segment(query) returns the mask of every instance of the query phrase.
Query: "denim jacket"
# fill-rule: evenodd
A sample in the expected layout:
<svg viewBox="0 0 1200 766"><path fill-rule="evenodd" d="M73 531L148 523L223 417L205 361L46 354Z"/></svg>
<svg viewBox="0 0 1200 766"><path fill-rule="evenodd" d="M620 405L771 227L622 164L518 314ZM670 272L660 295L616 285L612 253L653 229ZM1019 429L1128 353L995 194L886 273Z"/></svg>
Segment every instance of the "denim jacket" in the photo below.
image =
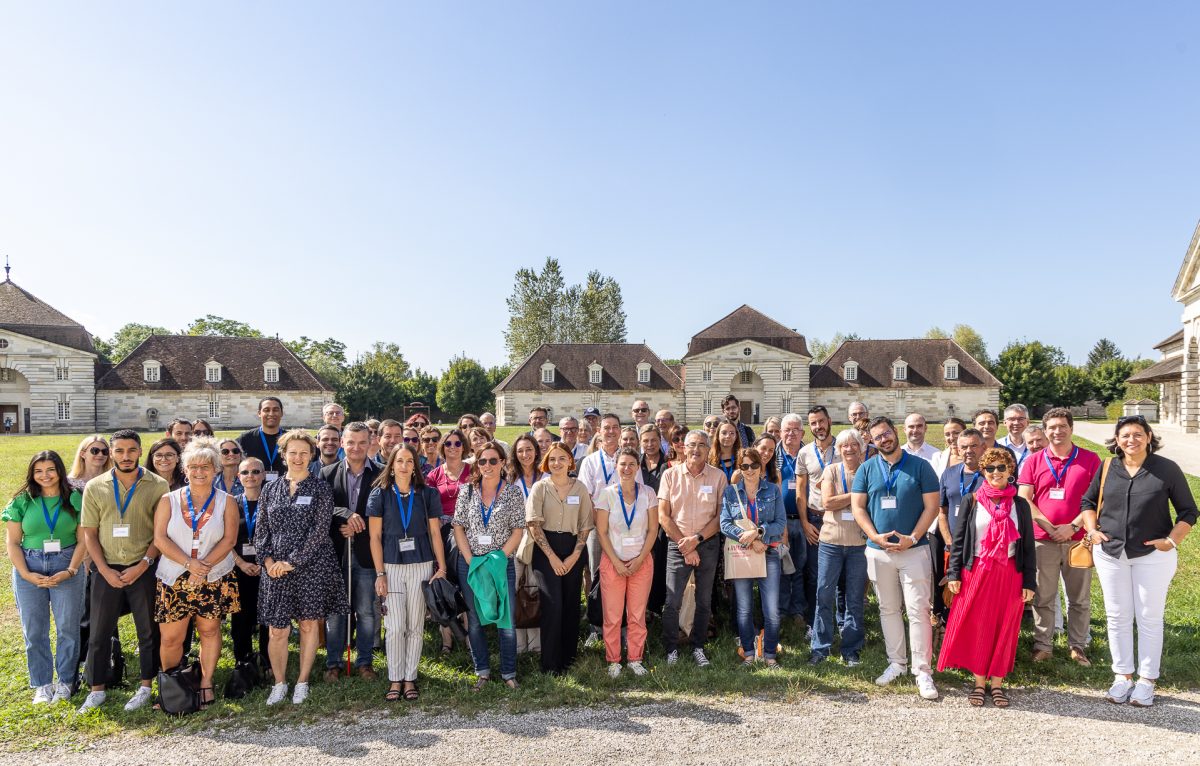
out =
<svg viewBox="0 0 1200 766"><path fill-rule="evenodd" d="M755 500L759 525L764 528L764 543L771 544L780 542L786 525L786 518L781 491L777 485L766 481L760 481ZM749 517L747 502L745 482L727 486L724 493L720 521L721 532L729 538L737 540L743 530L734 523L737 519Z"/></svg>

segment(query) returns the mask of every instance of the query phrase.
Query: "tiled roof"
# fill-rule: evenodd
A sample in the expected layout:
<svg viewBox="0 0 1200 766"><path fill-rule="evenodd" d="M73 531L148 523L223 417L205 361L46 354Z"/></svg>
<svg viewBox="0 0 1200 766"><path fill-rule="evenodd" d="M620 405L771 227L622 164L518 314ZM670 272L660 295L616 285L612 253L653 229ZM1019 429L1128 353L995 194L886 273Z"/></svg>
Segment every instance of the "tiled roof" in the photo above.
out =
<svg viewBox="0 0 1200 766"><path fill-rule="evenodd" d="M807 357L811 357L804 336L774 320L750 306L743 305L712 325L693 336L683 360L742 340L751 340Z"/></svg>
<svg viewBox="0 0 1200 766"><path fill-rule="evenodd" d="M91 353L96 353L91 336L84 327L23 289L10 280L0 283L0 329L6 329L13 332Z"/></svg>
<svg viewBox="0 0 1200 766"><path fill-rule="evenodd" d="M1126 383L1136 384L1141 383L1156 383L1180 380L1183 361L1183 355L1177 355L1154 364L1136 373L1127 379Z"/></svg>
<svg viewBox="0 0 1200 766"><path fill-rule="evenodd" d="M1183 340L1184 334L1183 329L1180 329L1170 336L1152 347L1157 350L1163 347Z"/></svg>
<svg viewBox="0 0 1200 766"><path fill-rule="evenodd" d="M681 390L682 382L647 345L624 343L565 343L561 344L544 344L519 365L512 373L493 389L494 393L513 391L619 390L625 391L652 390ZM548 361L555 365L554 383L542 384L540 367ZM644 361L650 363L650 383L637 383L637 365ZM589 384L589 366L598 362L603 369L601 384Z"/></svg>
<svg viewBox="0 0 1200 766"><path fill-rule="evenodd" d="M810 381L811 388L895 388L934 387L1000 387L1000 381L951 339L906 339L902 340L856 340L843 342L824 364L812 366ZM959 362L958 380L944 380L943 362L952 358ZM907 381L893 381L892 363L899 358L907 363ZM852 360L858 364L857 381L845 382L843 375L844 363Z"/></svg>

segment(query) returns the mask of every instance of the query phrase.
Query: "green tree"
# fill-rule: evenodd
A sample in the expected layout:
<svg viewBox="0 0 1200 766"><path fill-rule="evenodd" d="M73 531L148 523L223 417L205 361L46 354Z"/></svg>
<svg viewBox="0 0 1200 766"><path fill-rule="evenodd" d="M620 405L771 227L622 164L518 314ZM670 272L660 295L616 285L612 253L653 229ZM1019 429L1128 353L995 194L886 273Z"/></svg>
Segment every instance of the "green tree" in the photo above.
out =
<svg viewBox="0 0 1200 766"><path fill-rule="evenodd" d="M565 281L557 260L548 257L540 273L528 268L519 269L514 276L513 292L507 300L510 317L504 336L510 359L514 364L521 361L543 344L557 341L556 323L559 319L560 304L565 288Z"/></svg>
<svg viewBox="0 0 1200 766"><path fill-rule="evenodd" d="M822 363L826 362L844 341L857 340L861 338L855 333L845 334L838 332L826 343L815 337L810 339L810 351L813 356L813 361L817 363Z"/></svg>
<svg viewBox="0 0 1200 766"><path fill-rule="evenodd" d="M1102 403L1106 405L1112 402L1122 400L1126 394L1126 381L1133 373L1133 363L1124 359L1108 359L1098 365L1092 373L1096 398Z"/></svg>
<svg viewBox="0 0 1200 766"><path fill-rule="evenodd" d="M1031 408L1052 402L1056 394L1056 382L1054 370L1056 363L1055 349L1038 341L1020 343L1012 342L1002 350L991 371L1002 382L1001 403L1006 406L1013 402L1020 402Z"/></svg>
<svg viewBox="0 0 1200 766"><path fill-rule="evenodd" d="M194 336L211 336L260 338L264 335L258 330L243 322L209 314L201 318L194 320L182 334Z"/></svg>
<svg viewBox="0 0 1200 766"><path fill-rule="evenodd" d="M1094 372L1099 366L1108 361L1124 358L1121 352L1114 342L1106 338L1102 338L1096 342L1088 355L1086 366L1090 372Z"/></svg>
<svg viewBox="0 0 1200 766"><path fill-rule="evenodd" d="M302 335L298 340L283 342L287 347L337 390L341 389L342 379L348 367L345 353L347 345L330 337L322 341L317 341Z"/></svg>
<svg viewBox="0 0 1200 766"><path fill-rule="evenodd" d="M394 343L375 342L370 351L363 355L361 362L366 368L377 371L393 380L398 382L408 379L411 375L410 365L404 358L398 345Z"/></svg>
<svg viewBox="0 0 1200 766"><path fill-rule="evenodd" d="M120 328L107 343L109 358L115 363L122 360L147 338L152 335L173 335L171 331L165 328L137 323L128 323Z"/></svg>
<svg viewBox="0 0 1200 766"><path fill-rule="evenodd" d="M935 325L928 330L923 338L930 339L950 339L952 335L940 327Z"/></svg>
<svg viewBox="0 0 1200 766"><path fill-rule="evenodd" d="M1071 365L1060 365L1054 368L1054 376L1056 392L1053 401L1055 405L1070 407L1083 405L1092 396L1093 390L1092 380L1086 369Z"/></svg>
<svg viewBox="0 0 1200 766"><path fill-rule="evenodd" d="M627 338L626 325L626 314L623 309L623 298L619 284L613 278L604 276L599 271L590 271L587 277L587 282L579 293L577 325L582 336L579 342L592 343L625 343Z"/></svg>
<svg viewBox="0 0 1200 766"><path fill-rule="evenodd" d="M109 342L98 336L92 335L92 339L93 345L102 362L112 362L113 347Z"/></svg>
<svg viewBox="0 0 1200 766"><path fill-rule="evenodd" d="M380 371L368 368L361 364L354 364L343 374L338 394L338 400L345 408L350 419L359 420L387 414L399 409L399 388Z"/></svg>
<svg viewBox="0 0 1200 766"><path fill-rule="evenodd" d="M1150 399L1157 402L1161 400L1161 389L1157 383L1143 383L1141 384L1128 384L1126 388L1125 399ZM1132 374L1135 374L1154 364L1153 360L1140 358L1132 361Z"/></svg>
<svg viewBox="0 0 1200 766"><path fill-rule="evenodd" d="M488 368L487 373L489 388L493 389L509 375L512 370L512 365L504 364Z"/></svg>
<svg viewBox="0 0 1200 766"><path fill-rule="evenodd" d="M430 374L420 369L416 369L410 377L400 383L402 398L402 404L409 404L417 402L423 403L432 407L436 405L437 399L438 379Z"/></svg>
<svg viewBox="0 0 1200 766"><path fill-rule="evenodd" d="M465 413L477 413L493 408L493 399L487 373L477 361L464 357L455 357L439 380L437 391L437 404L439 409L448 415L458 417Z"/></svg>
<svg viewBox="0 0 1200 766"><path fill-rule="evenodd" d="M988 354L986 344L979 333L969 325L963 324L958 324L954 328L951 338L977 361L986 368L991 368L991 363Z"/></svg>

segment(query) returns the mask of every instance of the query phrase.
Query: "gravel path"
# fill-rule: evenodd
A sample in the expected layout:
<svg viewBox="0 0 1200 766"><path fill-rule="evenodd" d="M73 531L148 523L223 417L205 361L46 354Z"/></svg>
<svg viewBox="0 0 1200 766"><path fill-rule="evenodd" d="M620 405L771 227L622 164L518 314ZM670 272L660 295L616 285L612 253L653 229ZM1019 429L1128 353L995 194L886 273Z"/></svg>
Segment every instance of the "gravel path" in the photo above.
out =
<svg viewBox="0 0 1200 766"><path fill-rule="evenodd" d="M0 757L3 763L106 764L182 765L311 764L350 760L356 766L390 765L417 757L424 763L538 764L542 763L717 764L831 762L851 764L942 763L1088 764L1094 763L1200 764L1200 693L1161 695L1154 709L1142 710L1105 704L1094 690L1014 692L1010 710L969 709L962 693L954 690L934 704L904 694L815 696L788 703L747 700L658 702L620 707L560 709L523 714L487 714L468 719L453 715L414 714L365 722L337 721L263 731L228 729L162 738L112 737L80 753L54 752ZM931 737L939 732L940 749L930 753Z"/></svg>

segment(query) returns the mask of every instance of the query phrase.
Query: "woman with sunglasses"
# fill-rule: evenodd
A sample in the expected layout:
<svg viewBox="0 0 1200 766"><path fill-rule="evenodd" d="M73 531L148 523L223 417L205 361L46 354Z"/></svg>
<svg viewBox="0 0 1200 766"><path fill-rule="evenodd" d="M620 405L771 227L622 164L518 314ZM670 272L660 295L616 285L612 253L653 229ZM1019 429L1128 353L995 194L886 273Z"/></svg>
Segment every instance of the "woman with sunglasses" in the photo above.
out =
<svg viewBox="0 0 1200 766"><path fill-rule="evenodd" d="M67 474L68 481L72 489L82 493L87 481L111 470L114 464L110 456L110 451L108 443L105 437L97 434L85 437L79 444L71 467Z"/></svg>
<svg viewBox="0 0 1200 766"><path fill-rule="evenodd" d="M937 666L939 672L951 667L964 669L974 674L974 688L968 696L969 705L983 707L988 685L994 707L1005 708L1011 704L1003 687L1003 679L1013 669L1023 607L1032 600L1036 582L1036 563L1032 511L1028 501L1017 495L1013 479L1017 464L1008 448L994 447L985 451L979 462L986 481L962 499L947 570L948 588L955 595Z"/></svg>
<svg viewBox="0 0 1200 766"><path fill-rule="evenodd" d="M457 579L456 553L457 549L452 523L458 497L462 487L467 483L472 468L463 458L471 453L463 431L456 428L449 431L435 447L437 465L425 477L425 483L438 491L441 507L441 531L444 549L448 556L448 562ZM442 642L441 651L444 656L452 650L453 635L449 628L442 626L441 631ZM430 426L422 431L422 446L427 448L431 432L437 430ZM427 451L427 464L429 459Z"/></svg>
<svg viewBox="0 0 1200 766"><path fill-rule="evenodd" d="M737 610L736 615L738 631L744 658L743 664L749 668L756 660L753 591L757 583L764 625L762 648L762 658L768 668L777 668L776 652L778 645L780 620L779 605L779 582L781 567L778 549L786 523L782 494L778 486L763 479L763 459L756 449L749 447L739 451L737 465L741 480L725 488L720 519L721 531L727 538L766 556L766 576L761 578L738 578L733 580Z"/></svg>
<svg viewBox="0 0 1200 766"><path fill-rule="evenodd" d="M690 429L686 425L678 424L671 429L669 435L668 468L684 463L684 443L686 436Z"/></svg>
<svg viewBox="0 0 1200 766"><path fill-rule="evenodd" d="M268 665L269 629L258 621L258 599L261 571L254 543L254 533L258 515L258 502L263 485L265 472L261 461L254 457L247 457L237 466L238 476L236 485L240 491L234 497L239 516L237 541L233 551L235 566L234 572L242 608L230 616L230 627L235 663L253 663L265 669ZM258 654L254 653L252 641L256 632L258 637Z"/></svg>
<svg viewBox="0 0 1200 766"><path fill-rule="evenodd" d="M468 607L469 642L477 680L473 690L481 691L491 679L489 649L481 615L493 618L499 635L501 676L507 686L516 690L516 637L512 622L515 599L515 568L512 560L526 527L524 498L519 487L503 481L503 450L497 445L488 441L475 456L468 483L458 495L452 524L460 556L457 564L459 584ZM478 600L472 583L478 585L481 579L487 581L495 598L485 602Z"/></svg>
<svg viewBox="0 0 1200 766"><path fill-rule="evenodd" d="M1198 519L1197 505L1184 474L1176 463L1158 454L1161 443L1142 416L1127 416L1117 420L1113 438L1105 443L1115 456L1107 466L1107 481L1098 471L1082 499L1083 523L1092 546L1095 568L1103 592L1114 681L1106 697L1110 702L1145 707L1153 705L1163 643L1163 623L1167 593L1178 566L1178 549ZM1137 630L1136 653L1134 634L1135 623ZM1140 678L1133 682L1135 670Z"/></svg>
<svg viewBox="0 0 1200 766"><path fill-rule="evenodd" d="M440 454L440 446L442 438L442 432L435 426L427 425L419 428L419 450L421 457L421 469L427 480L429 473L442 464L443 460Z"/></svg>
<svg viewBox="0 0 1200 766"><path fill-rule="evenodd" d="M187 479L180 462L180 455L182 450L178 442L172 438L166 438L154 442L146 453L144 467L167 481L172 491L180 489L187 484Z"/></svg>
<svg viewBox="0 0 1200 766"><path fill-rule="evenodd" d="M221 465L221 470L215 481L215 486L219 489L235 496L241 494L243 490L239 477L239 467L243 457L242 450L238 441L234 439L223 439L219 444L219 449Z"/></svg>
<svg viewBox="0 0 1200 766"><path fill-rule="evenodd" d="M204 419L198 419L193 422L192 438L196 438L207 437L211 438L215 437L215 433L210 423Z"/></svg>

